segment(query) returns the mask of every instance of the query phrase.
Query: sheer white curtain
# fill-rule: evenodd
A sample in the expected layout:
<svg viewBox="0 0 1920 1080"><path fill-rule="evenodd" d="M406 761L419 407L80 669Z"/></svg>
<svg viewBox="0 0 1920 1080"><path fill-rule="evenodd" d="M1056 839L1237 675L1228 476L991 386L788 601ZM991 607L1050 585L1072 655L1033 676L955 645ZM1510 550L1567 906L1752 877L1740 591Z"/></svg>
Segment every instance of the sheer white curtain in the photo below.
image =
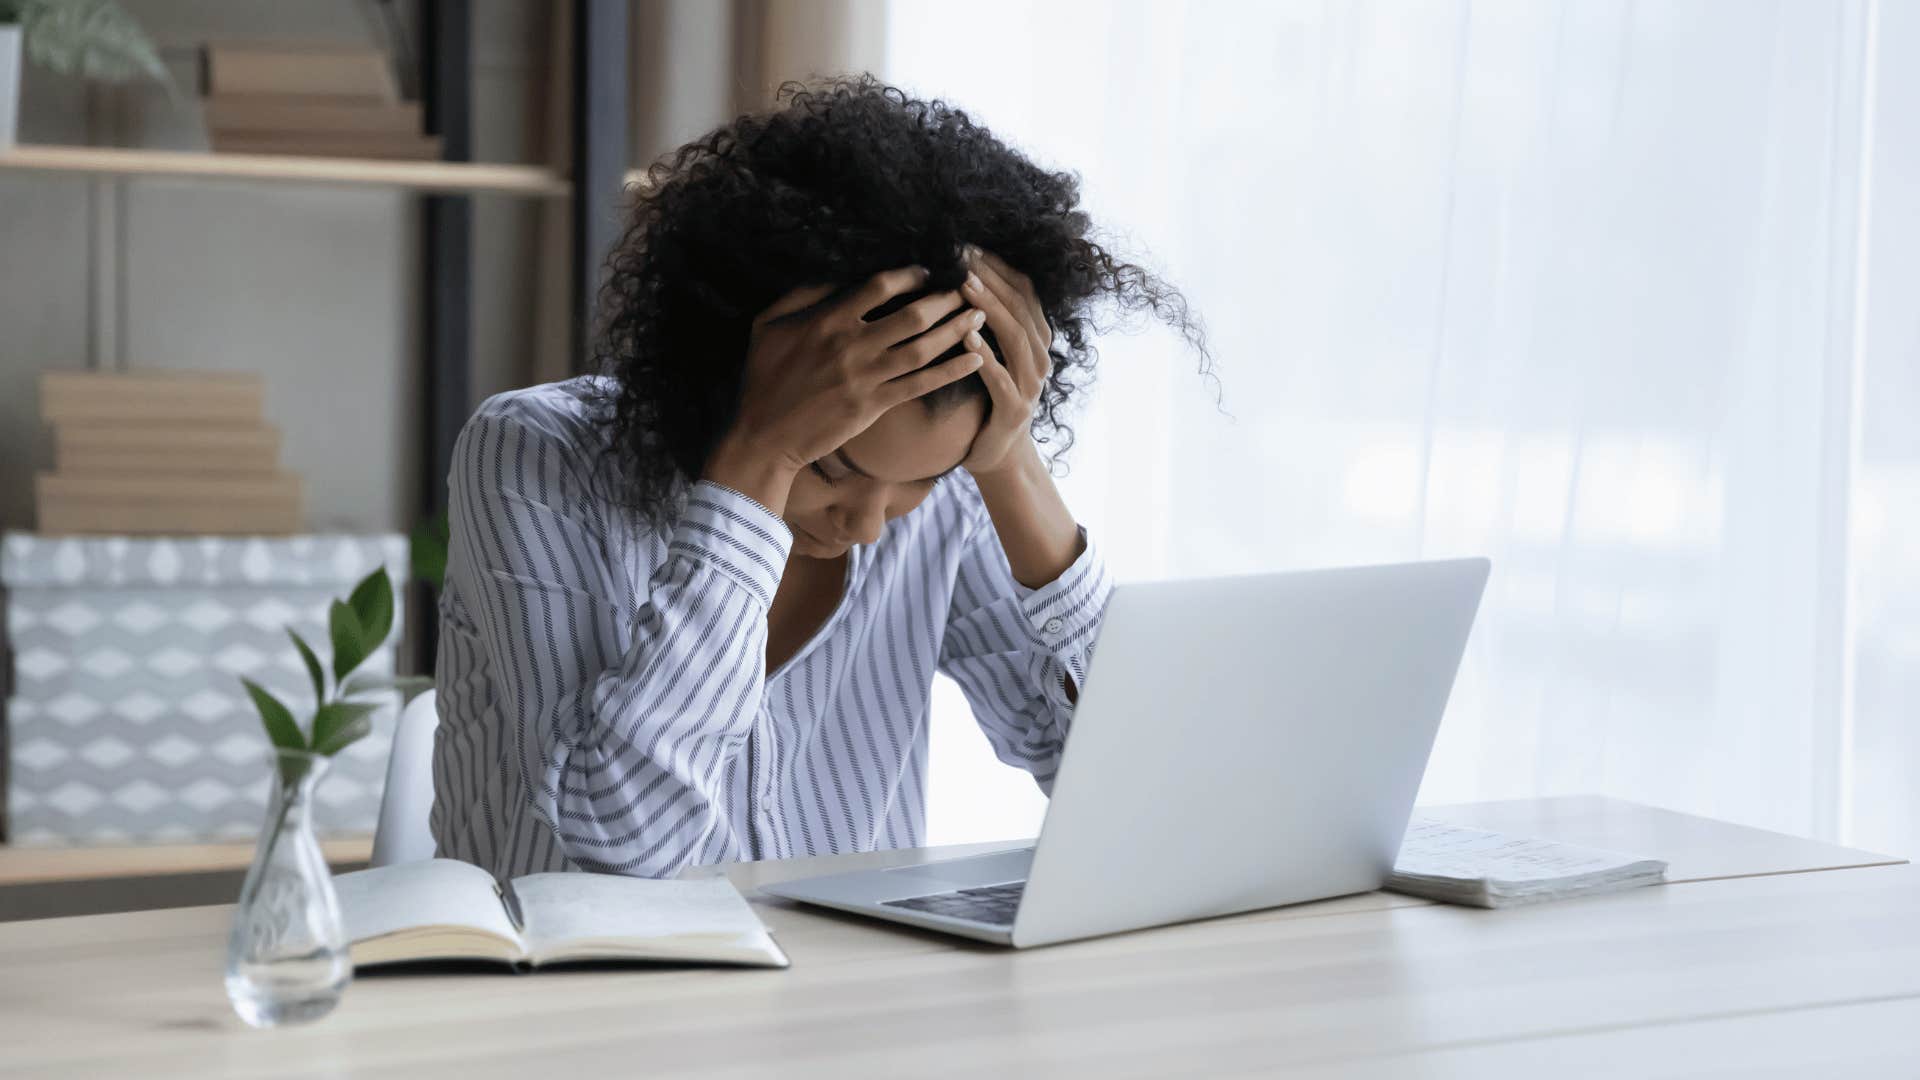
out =
<svg viewBox="0 0 1920 1080"><path fill-rule="evenodd" d="M1920 377L1916 377L1920 140L1911 135L1920 77L1878 58L1920 41L1920 6L1835 2L1171 3L1078 2L937 4L899 1L888 7L887 79L954 102L1042 162L1081 173L1088 207L1119 247L1179 285L1206 321L1223 394L1220 406L1176 336L1152 325L1102 341L1102 376L1064 487L1124 581L1485 553L1495 569L1421 794L1429 802L1596 791L1770 827L1907 851L1919 837L1914 701L1920 678ZM930 829L936 842L1032 831L1041 809L1029 783L992 762L950 686L937 696ZM1207 717L1168 717L1170 737L1206 738Z"/></svg>

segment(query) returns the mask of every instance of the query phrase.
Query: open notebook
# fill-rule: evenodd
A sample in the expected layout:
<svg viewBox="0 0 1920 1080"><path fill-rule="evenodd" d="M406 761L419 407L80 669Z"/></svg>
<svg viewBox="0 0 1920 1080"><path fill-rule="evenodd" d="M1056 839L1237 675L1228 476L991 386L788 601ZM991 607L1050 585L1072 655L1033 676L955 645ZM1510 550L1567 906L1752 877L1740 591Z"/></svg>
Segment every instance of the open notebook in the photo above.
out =
<svg viewBox="0 0 1920 1080"><path fill-rule="evenodd" d="M587 873L540 873L516 878L510 883L525 925L518 926L508 898L484 869L462 860L437 858L339 874L334 879L355 966L411 961L459 959L498 960L523 970L558 961L599 960L665 961L786 967L789 962L739 892L724 876L694 880L650 879Z"/></svg>
<svg viewBox="0 0 1920 1080"><path fill-rule="evenodd" d="M1411 822L1385 889L1450 903L1497 908L1617 890L1662 882L1667 865L1664 861L1529 837L1520 837L1417 818Z"/></svg>

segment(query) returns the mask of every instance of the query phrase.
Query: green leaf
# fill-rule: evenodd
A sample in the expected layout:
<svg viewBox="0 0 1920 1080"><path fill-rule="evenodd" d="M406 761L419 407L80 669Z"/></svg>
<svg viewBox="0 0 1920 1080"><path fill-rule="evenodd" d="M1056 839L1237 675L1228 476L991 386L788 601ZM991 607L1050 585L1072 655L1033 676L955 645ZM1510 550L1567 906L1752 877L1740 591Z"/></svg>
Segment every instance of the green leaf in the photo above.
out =
<svg viewBox="0 0 1920 1080"><path fill-rule="evenodd" d="M335 701L322 706L315 714L313 748L316 753L332 755L371 732L370 714L378 708L377 704Z"/></svg>
<svg viewBox="0 0 1920 1080"><path fill-rule="evenodd" d="M316 706L326 701L325 674L317 655L298 633L289 626L286 631L298 650L310 676L314 689Z"/></svg>
<svg viewBox="0 0 1920 1080"><path fill-rule="evenodd" d="M345 602L334 600L329 608L329 628L333 654L333 672L337 683L341 681L365 659L371 650L363 644L363 633L357 615Z"/></svg>
<svg viewBox="0 0 1920 1080"><path fill-rule="evenodd" d="M434 687L435 682L432 676L378 676L360 673L351 677L341 688L341 697L352 697L360 694L396 690L401 692L403 706L421 693Z"/></svg>
<svg viewBox="0 0 1920 1080"><path fill-rule="evenodd" d="M385 570L383 566L373 571L354 588L347 602L358 619L362 635L361 639L367 654L377 650L386 640L391 630L394 616L394 600L391 582Z"/></svg>
<svg viewBox="0 0 1920 1080"><path fill-rule="evenodd" d="M276 756L282 783L289 789L297 786L312 769L313 759L305 752L298 754L277 754Z"/></svg>
<svg viewBox="0 0 1920 1080"><path fill-rule="evenodd" d="M431 518L421 521L412 532L410 539L411 570L414 578L427 582L437 590L443 588L450 538L449 518L444 510Z"/></svg>
<svg viewBox="0 0 1920 1080"><path fill-rule="evenodd" d="M58 73L108 81L125 81L142 75L153 79L174 92L165 67L153 45L136 20L113 0L36 0L18 5L26 55Z"/></svg>
<svg viewBox="0 0 1920 1080"><path fill-rule="evenodd" d="M267 691L254 682L243 677L242 682L260 714L267 734L275 748L301 750L308 749L305 739L291 712Z"/></svg>

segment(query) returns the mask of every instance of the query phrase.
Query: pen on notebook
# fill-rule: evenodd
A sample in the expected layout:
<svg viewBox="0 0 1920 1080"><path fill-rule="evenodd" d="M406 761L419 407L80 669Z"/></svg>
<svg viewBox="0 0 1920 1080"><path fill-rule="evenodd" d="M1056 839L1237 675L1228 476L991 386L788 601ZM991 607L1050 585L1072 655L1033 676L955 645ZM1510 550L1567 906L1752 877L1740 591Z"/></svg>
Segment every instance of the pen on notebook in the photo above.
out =
<svg viewBox="0 0 1920 1080"><path fill-rule="evenodd" d="M496 892L502 899L510 920L517 931L525 931L524 917L518 896L509 880L496 879L495 884Z"/></svg>

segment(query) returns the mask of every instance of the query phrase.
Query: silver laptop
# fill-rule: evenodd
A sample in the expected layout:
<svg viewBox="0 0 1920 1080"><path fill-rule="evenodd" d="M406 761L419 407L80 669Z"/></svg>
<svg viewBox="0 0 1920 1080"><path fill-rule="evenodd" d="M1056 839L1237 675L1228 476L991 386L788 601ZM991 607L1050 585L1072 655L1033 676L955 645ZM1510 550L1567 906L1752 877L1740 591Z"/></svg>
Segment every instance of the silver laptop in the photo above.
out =
<svg viewBox="0 0 1920 1080"><path fill-rule="evenodd" d="M1033 847L899 868L837 874L762 886L770 894L1018 948L1374 890L1382 884L1399 847L1489 571L1488 559L1467 559L1115 586L1077 704L1041 833Z"/></svg>

